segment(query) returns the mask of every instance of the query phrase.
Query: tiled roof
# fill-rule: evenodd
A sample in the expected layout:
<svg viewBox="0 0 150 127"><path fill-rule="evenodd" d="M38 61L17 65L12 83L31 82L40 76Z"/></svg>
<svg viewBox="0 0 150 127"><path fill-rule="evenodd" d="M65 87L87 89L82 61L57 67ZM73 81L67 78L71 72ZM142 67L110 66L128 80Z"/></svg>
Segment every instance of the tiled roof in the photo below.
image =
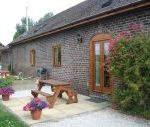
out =
<svg viewBox="0 0 150 127"><path fill-rule="evenodd" d="M103 7L109 0L87 0L77 5L62 12L52 17L48 20L41 24L35 26L30 30L22 35L11 43L15 43L28 38L41 34L46 32L51 31L64 26L68 25L77 21L83 20L90 17L101 14L105 12L110 11L113 9L115 9L132 4L138 2L143 1L145 0L110 0L110 4L109 6L105 7Z"/></svg>
<svg viewBox="0 0 150 127"><path fill-rule="evenodd" d="M0 51L6 50L8 47L6 46L0 46Z"/></svg>

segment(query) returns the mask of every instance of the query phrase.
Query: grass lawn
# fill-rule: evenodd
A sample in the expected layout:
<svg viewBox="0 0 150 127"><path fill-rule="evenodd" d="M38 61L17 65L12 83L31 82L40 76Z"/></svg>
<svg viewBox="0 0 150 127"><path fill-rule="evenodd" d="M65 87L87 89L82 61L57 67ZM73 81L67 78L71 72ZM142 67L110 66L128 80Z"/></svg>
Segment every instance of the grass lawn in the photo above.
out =
<svg viewBox="0 0 150 127"><path fill-rule="evenodd" d="M6 110L3 106L0 105L0 127L29 127L23 123L19 120L11 113L7 111Z"/></svg>

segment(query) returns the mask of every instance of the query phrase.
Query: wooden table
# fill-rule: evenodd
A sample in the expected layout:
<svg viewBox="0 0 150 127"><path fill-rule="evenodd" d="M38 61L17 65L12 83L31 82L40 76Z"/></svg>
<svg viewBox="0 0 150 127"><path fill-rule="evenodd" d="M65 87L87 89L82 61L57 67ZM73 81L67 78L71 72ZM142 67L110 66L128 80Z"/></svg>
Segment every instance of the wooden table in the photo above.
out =
<svg viewBox="0 0 150 127"><path fill-rule="evenodd" d="M1 70L0 71L0 78L4 78L10 75L9 71Z"/></svg>
<svg viewBox="0 0 150 127"><path fill-rule="evenodd" d="M62 93L65 92L66 92L66 93L68 97L67 104L76 103L78 102L78 100L76 91L75 91L72 89L70 84L66 82L59 81L51 79L47 80L39 80L38 86L38 90L31 90L31 94L35 97L34 98L38 97L38 94L40 94L46 97L47 100L49 104L49 108L53 108L54 105L57 99L57 97L61 97L62 99ZM42 87L46 85L51 86L52 90L54 93L52 96L50 93L46 93L41 91Z"/></svg>

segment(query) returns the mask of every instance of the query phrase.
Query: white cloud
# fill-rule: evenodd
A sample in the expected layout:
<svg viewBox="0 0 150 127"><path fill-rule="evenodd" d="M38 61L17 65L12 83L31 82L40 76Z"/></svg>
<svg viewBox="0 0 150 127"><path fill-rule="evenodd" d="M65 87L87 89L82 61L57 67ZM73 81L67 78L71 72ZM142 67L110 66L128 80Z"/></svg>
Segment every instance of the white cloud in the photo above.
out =
<svg viewBox="0 0 150 127"><path fill-rule="evenodd" d="M21 18L26 15L26 11L25 9L27 5L28 7L28 16L32 18L35 22L36 21L41 17L48 12L52 12L55 14L56 14L64 10L81 2L85 0L2 0L0 6L0 42L1 42L6 45L7 44L11 42L14 34L15 32L15 27L17 23L19 23Z"/></svg>

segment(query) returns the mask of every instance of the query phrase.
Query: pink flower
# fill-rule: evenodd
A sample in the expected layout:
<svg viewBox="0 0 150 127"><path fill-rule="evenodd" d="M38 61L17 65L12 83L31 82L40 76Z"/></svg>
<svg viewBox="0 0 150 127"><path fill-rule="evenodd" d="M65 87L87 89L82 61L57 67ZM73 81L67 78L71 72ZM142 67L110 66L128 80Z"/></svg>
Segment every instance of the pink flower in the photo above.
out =
<svg viewBox="0 0 150 127"><path fill-rule="evenodd" d="M123 31L118 33L118 37L121 39L127 37L129 37L133 34L129 31Z"/></svg>
<svg viewBox="0 0 150 127"><path fill-rule="evenodd" d="M27 104L27 105L23 107L23 111L29 111L31 107L30 108L30 104Z"/></svg>
<svg viewBox="0 0 150 127"><path fill-rule="evenodd" d="M114 48L119 42L119 40L117 39L111 39L109 45L109 51L115 50L114 49Z"/></svg>

